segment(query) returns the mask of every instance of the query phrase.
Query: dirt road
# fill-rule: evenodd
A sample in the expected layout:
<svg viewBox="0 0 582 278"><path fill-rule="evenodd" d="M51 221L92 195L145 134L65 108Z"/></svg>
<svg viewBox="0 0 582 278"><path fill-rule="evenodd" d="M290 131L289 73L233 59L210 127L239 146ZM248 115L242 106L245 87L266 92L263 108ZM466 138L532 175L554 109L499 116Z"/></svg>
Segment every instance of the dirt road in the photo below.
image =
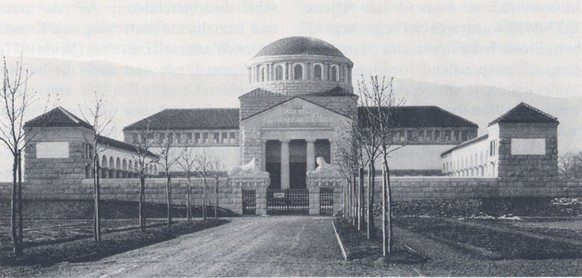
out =
<svg viewBox="0 0 582 278"><path fill-rule="evenodd" d="M330 222L329 218L292 216L290 217L260 217L236 218L229 224L188 235L172 240L106 258L99 261L87 263L68 263L32 270L24 275L59 277L122 277L167 276L173 277L192 276L343 276L374 275L388 276L415 275L410 268L401 269L391 268L389 273L386 268L344 262Z"/></svg>

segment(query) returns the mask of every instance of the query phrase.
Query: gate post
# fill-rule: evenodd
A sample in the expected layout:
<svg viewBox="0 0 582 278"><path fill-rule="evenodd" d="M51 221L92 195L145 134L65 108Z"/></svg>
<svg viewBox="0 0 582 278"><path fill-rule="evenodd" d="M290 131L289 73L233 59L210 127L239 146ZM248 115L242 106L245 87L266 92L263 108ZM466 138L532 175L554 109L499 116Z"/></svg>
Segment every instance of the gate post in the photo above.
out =
<svg viewBox="0 0 582 278"><path fill-rule="evenodd" d="M320 186L321 180L313 177L307 177L307 183L309 194L309 214L312 215L319 215L320 213Z"/></svg>
<svg viewBox="0 0 582 278"><path fill-rule="evenodd" d="M269 173L264 171L259 171L253 170L255 171L229 173L229 179L236 193L234 196L238 212L242 213L242 189L248 189L255 190L256 194L256 215L265 215L267 207L267 188L270 183Z"/></svg>
<svg viewBox="0 0 582 278"><path fill-rule="evenodd" d="M269 185L269 178L267 178L267 181L262 182L262 184L256 187L256 215L262 216L267 214L267 189Z"/></svg>

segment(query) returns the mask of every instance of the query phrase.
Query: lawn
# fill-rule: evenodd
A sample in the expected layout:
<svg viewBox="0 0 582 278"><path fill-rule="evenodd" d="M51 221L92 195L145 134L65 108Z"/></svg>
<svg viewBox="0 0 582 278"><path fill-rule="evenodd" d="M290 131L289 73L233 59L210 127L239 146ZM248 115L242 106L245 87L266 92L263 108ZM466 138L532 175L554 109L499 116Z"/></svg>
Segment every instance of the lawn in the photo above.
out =
<svg viewBox="0 0 582 278"><path fill-rule="evenodd" d="M353 225L342 218L338 218L334 220L334 224L343 244L348 256L349 260L359 261L363 263L371 263L380 260L384 260L388 263L402 263L406 264L419 263L426 261L426 258L418 253L412 251L400 242L394 241L393 252L385 258L382 257L382 242L379 236L375 240L370 240L366 238L364 231L358 231Z"/></svg>
<svg viewBox="0 0 582 278"><path fill-rule="evenodd" d="M27 248L42 245L69 241L77 239L93 237L93 221L85 219L28 219L24 221L24 227L23 231L24 237L24 247ZM138 228L139 224L137 219L104 219L102 222L102 230L104 233L134 229ZM0 250L11 250L12 244L10 223L8 219L2 219L0 222ZM164 220L157 219L147 220L148 227L160 226L165 224Z"/></svg>
<svg viewBox="0 0 582 278"><path fill-rule="evenodd" d="M582 241L582 217L527 217L529 218L524 218L520 221L489 220L466 220L468 221L480 223L493 226L497 226L545 235L553 237L564 238Z"/></svg>
<svg viewBox="0 0 582 278"><path fill-rule="evenodd" d="M477 227L465 224L460 221L445 221L444 219L423 217L402 217L396 219L396 224L411 231L420 233L436 240L439 240L456 247L490 259L538 259L561 258L582 258L582 245L575 245L561 241L548 238L541 238L524 235L516 232L498 231L482 227Z"/></svg>
<svg viewBox="0 0 582 278"><path fill-rule="evenodd" d="M57 243L47 244L39 244L35 246L24 249L24 256L18 259L14 258L12 252L4 249L1 253L0 265L35 265L37 264L48 265L60 262L76 262L89 261L98 259L174 238L180 235L191 233L224 224L229 222L228 220L218 219L210 219L206 220L196 220L191 223L185 222L177 222L170 228L164 225L158 225L154 227L149 227L145 233L136 228L128 228L121 225L115 225L120 223L113 222L115 227L103 234L101 242L95 242L91 237L85 236L79 239L75 239L72 232L48 232L44 234L52 234L60 236L53 240ZM65 228L61 226L46 226L45 231L57 230L61 231ZM74 225L65 227L74 231L73 227L78 227ZM78 224L85 228L87 224Z"/></svg>

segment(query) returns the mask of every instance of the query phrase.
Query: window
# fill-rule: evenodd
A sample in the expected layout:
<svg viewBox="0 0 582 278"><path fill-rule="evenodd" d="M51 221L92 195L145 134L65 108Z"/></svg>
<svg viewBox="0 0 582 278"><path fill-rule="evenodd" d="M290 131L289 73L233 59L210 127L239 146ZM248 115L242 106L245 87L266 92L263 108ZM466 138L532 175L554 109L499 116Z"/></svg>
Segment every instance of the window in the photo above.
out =
<svg viewBox="0 0 582 278"><path fill-rule="evenodd" d="M223 132L221 138L221 142L222 144L226 143L227 137L227 133L225 132Z"/></svg>
<svg viewBox="0 0 582 278"><path fill-rule="evenodd" d="M444 141L451 141L451 132L452 131L448 130L446 131L445 132L445 136Z"/></svg>
<svg viewBox="0 0 582 278"><path fill-rule="evenodd" d="M407 139L408 141L412 141L413 139L414 131L412 130L408 130L407 133Z"/></svg>
<svg viewBox="0 0 582 278"><path fill-rule="evenodd" d="M455 141L459 141L460 139L460 132L459 130L455 130L454 133L454 139Z"/></svg>
<svg viewBox="0 0 582 278"><path fill-rule="evenodd" d="M322 78L322 69L321 65L315 65L314 68L314 80L321 80Z"/></svg>
<svg viewBox="0 0 582 278"><path fill-rule="evenodd" d="M405 131L399 131L399 135L400 141L405 141Z"/></svg>
<svg viewBox="0 0 582 278"><path fill-rule="evenodd" d="M195 143L198 144L200 143L200 133L195 133Z"/></svg>
<svg viewBox="0 0 582 278"><path fill-rule="evenodd" d="M235 132L231 132L230 135L230 139L231 143L235 143Z"/></svg>
<svg viewBox="0 0 582 278"><path fill-rule="evenodd" d="M213 142L215 143L219 143L219 135L221 135L217 132L216 131L213 135Z"/></svg>
<svg viewBox="0 0 582 278"><path fill-rule="evenodd" d="M165 133L159 133L158 140L159 143L163 143L165 141L166 135Z"/></svg>
<svg viewBox="0 0 582 278"><path fill-rule="evenodd" d="M331 69L331 78L329 78L333 81L338 81L338 76L337 78L338 70L337 66L332 66Z"/></svg>
<svg viewBox="0 0 582 278"><path fill-rule="evenodd" d="M434 133L434 141L439 141L440 137L440 132L439 130L435 130Z"/></svg>
<svg viewBox="0 0 582 278"><path fill-rule="evenodd" d="M427 130L426 133L426 141L432 141L432 135L433 137L432 130Z"/></svg>
<svg viewBox="0 0 582 278"><path fill-rule="evenodd" d="M186 133L186 143L191 143L192 141L192 133Z"/></svg>
<svg viewBox="0 0 582 278"><path fill-rule="evenodd" d="M176 133L175 138L176 136L176 142L179 144L183 143L182 142L182 134L180 133Z"/></svg>
<svg viewBox="0 0 582 278"><path fill-rule="evenodd" d="M303 79L303 69L302 65L298 64L294 66L294 78L295 80L299 80Z"/></svg>
<svg viewBox="0 0 582 278"><path fill-rule="evenodd" d="M172 133L168 133L167 138L169 143L173 143L174 138L174 134Z"/></svg>
<svg viewBox="0 0 582 278"><path fill-rule="evenodd" d="M468 140L468 132L467 130L463 130L461 133L462 139L464 141Z"/></svg>
<svg viewBox="0 0 582 278"><path fill-rule="evenodd" d="M202 138L203 139L202 142L204 143L208 143L208 133L203 133Z"/></svg>
<svg viewBox="0 0 582 278"><path fill-rule="evenodd" d="M277 65L275 69L275 79L278 80L282 80L283 78L283 66L279 65Z"/></svg>

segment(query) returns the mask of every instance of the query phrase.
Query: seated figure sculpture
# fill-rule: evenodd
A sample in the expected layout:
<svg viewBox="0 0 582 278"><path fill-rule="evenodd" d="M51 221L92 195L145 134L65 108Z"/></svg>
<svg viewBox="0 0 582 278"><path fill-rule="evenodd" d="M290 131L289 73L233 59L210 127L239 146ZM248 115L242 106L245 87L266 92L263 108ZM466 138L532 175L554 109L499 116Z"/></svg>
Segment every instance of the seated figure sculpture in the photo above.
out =
<svg viewBox="0 0 582 278"><path fill-rule="evenodd" d="M247 163L240 166L235 167L231 169L228 173L230 175L238 174L253 173L257 172L256 161L256 159L254 158Z"/></svg>
<svg viewBox="0 0 582 278"><path fill-rule="evenodd" d="M316 160L317 165L318 165L315 170L315 172L323 172L334 171L335 169L332 165L328 164L324 158L322 157L317 157Z"/></svg>

